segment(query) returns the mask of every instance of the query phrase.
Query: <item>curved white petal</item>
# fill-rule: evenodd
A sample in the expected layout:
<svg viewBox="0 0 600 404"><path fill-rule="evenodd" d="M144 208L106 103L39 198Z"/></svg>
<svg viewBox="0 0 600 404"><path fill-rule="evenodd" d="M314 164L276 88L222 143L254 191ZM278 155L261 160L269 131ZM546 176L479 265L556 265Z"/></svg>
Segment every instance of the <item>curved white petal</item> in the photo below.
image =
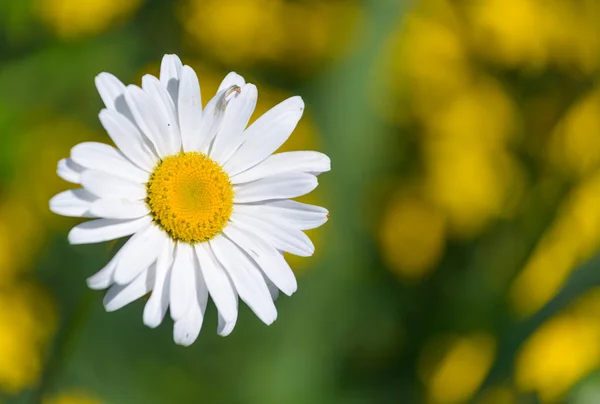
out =
<svg viewBox="0 0 600 404"><path fill-rule="evenodd" d="M233 321L232 322L228 322L224 319L220 313L219 312L218 319L218 327L217 332L219 336L225 337L231 334L235 327L236 326L237 318Z"/></svg>
<svg viewBox="0 0 600 404"><path fill-rule="evenodd" d="M221 83L217 91L217 93L230 88L233 86L243 87L246 83L245 79L241 76L238 74L234 72L230 72L224 79Z"/></svg>
<svg viewBox="0 0 600 404"><path fill-rule="evenodd" d="M87 170L81 176L81 183L86 190L101 198L112 199L128 199L133 201L138 200L142 200L146 198L146 188L144 185L130 181L110 175L100 171Z"/></svg>
<svg viewBox="0 0 600 404"><path fill-rule="evenodd" d="M116 109L115 103L118 98L124 93L125 89L125 85L117 78L113 75L109 73L103 72L96 76L95 81L96 86L99 93L107 109Z"/></svg>
<svg viewBox="0 0 600 404"><path fill-rule="evenodd" d="M156 106L157 113L161 115L162 119L166 124L166 130L163 134L166 139L165 146L169 155L176 154L181 151L181 135L177 115L176 107L171 97L162 83L155 77L151 75L145 75L142 79L142 88L150 97Z"/></svg>
<svg viewBox="0 0 600 404"><path fill-rule="evenodd" d="M186 314L190 308L196 295L196 292L193 287L195 274L196 265L193 248L189 243L177 243L174 264L171 272L170 287L170 313L173 320L176 321L182 319Z"/></svg>
<svg viewBox="0 0 600 404"><path fill-rule="evenodd" d="M246 232L231 222L223 232L228 237L246 252L258 265L268 280L269 280L278 288L287 295L290 296L297 290L297 282L294 273L281 254L281 253L261 238L251 233Z"/></svg>
<svg viewBox="0 0 600 404"><path fill-rule="evenodd" d="M160 157L164 157L171 154L170 149L171 143L167 135L169 130L167 124L162 115L158 113L156 104L152 100L142 89L134 85L128 85L125 94L125 99L130 109L137 124L147 138L151 141Z"/></svg>
<svg viewBox="0 0 600 404"><path fill-rule="evenodd" d="M296 96L288 99L279 104L260 117L245 131L244 136L245 141L230 159L225 163L224 168L231 176L235 175L250 168L264 160L278 149L290 136L302 116L304 109L304 103L300 97Z"/></svg>
<svg viewBox="0 0 600 404"><path fill-rule="evenodd" d="M146 171L151 172L158 159L151 146L148 140L144 138L134 124L124 116L113 110L104 109L99 113L99 118L103 126L119 150L123 152L127 158Z"/></svg>
<svg viewBox="0 0 600 404"><path fill-rule="evenodd" d="M154 265L140 273L132 282L125 285L115 284L110 287L105 296L103 302L106 311L109 312L115 311L129 304L145 295L151 291L155 281L155 276L156 270Z"/></svg>
<svg viewBox="0 0 600 404"><path fill-rule="evenodd" d="M135 182L142 183L146 183L149 178L149 173L134 164L126 158L124 154L110 145L94 142L85 142L74 146L71 150L71 158L74 162L87 169L100 171Z"/></svg>
<svg viewBox="0 0 600 404"><path fill-rule="evenodd" d="M258 95L256 86L252 84L246 84L240 89L240 93L228 103L220 128L216 136L210 152L210 157L222 165L240 145L242 141L242 135L255 109ZM247 139L244 135L243 139Z"/></svg>
<svg viewBox="0 0 600 404"><path fill-rule="evenodd" d="M208 103L203 111L200 129L200 136L197 147L193 150L207 154L214 139L221 126L228 104L237 94L238 87L233 86L218 92Z"/></svg>
<svg viewBox="0 0 600 404"><path fill-rule="evenodd" d="M132 220L100 219L87 221L76 226L69 233L68 237L70 244L89 244L102 242L112 240L131 235L145 226L152 221L151 217L147 216L141 218Z"/></svg>
<svg viewBox="0 0 600 404"><path fill-rule="evenodd" d="M176 106L178 98L180 72L182 68L182 63L177 55L167 54L162 59L160 71L160 80L161 82L167 90Z"/></svg>
<svg viewBox="0 0 600 404"><path fill-rule="evenodd" d="M257 235L262 238L278 250L288 252L300 256L306 257L311 256L314 252L314 246L309 237L298 229L280 222L273 222L261 219L234 211L230 220L244 230Z"/></svg>
<svg viewBox="0 0 600 404"><path fill-rule="evenodd" d="M207 243L200 243L195 245L195 249L201 271L206 285L211 297L224 321L227 323L236 322L238 313L238 301L236 292L228 276L214 256L212 251Z"/></svg>
<svg viewBox="0 0 600 404"><path fill-rule="evenodd" d="M151 328L157 328L162 322L168 309L169 301L170 279L170 273L173 262L174 245L171 239L167 237L166 240L160 248L156 264L156 271L155 282L151 296L145 306L143 314L143 321L145 325Z"/></svg>
<svg viewBox="0 0 600 404"><path fill-rule="evenodd" d="M156 261L160 247L165 241L166 237L162 230L151 222L147 227L140 230L130 238L120 251L120 256L113 277L115 283L123 285L129 283Z"/></svg>
<svg viewBox="0 0 600 404"><path fill-rule="evenodd" d="M246 203L276 199L285 199L298 197L309 193L317 187L318 181L314 175L306 173L296 172L290 172L267 177L248 183L234 185L234 203Z"/></svg>
<svg viewBox="0 0 600 404"><path fill-rule="evenodd" d="M121 248L113 257L106 266L93 275L87 278L87 283L88 287L95 290L99 290L106 289L114 283L113 276L116 266L120 256Z"/></svg>
<svg viewBox="0 0 600 404"><path fill-rule="evenodd" d="M204 315L204 311L199 302L195 299L191 303L190 307L185 316L175 321L173 332L173 339L176 344L187 347L191 345L197 338L200 332L203 323Z"/></svg>
<svg viewBox="0 0 600 404"><path fill-rule="evenodd" d="M200 133L202 118L202 105L200 85L196 74L191 67L186 65L182 67L179 85L178 102L178 113L181 132L183 151L191 151L195 150L200 146L201 138Z"/></svg>
<svg viewBox="0 0 600 404"><path fill-rule="evenodd" d="M135 201L124 199L118 199L99 199L92 203L90 209L91 214L95 217L101 217L111 219L135 219L150 214L150 210L145 202L141 200Z"/></svg>
<svg viewBox="0 0 600 404"><path fill-rule="evenodd" d="M269 325L277 319L277 312L270 295L270 293L259 270L253 261L246 256L234 243L222 235L219 235L209 241L209 243L216 257L228 273L240 297L250 308L265 324Z"/></svg>
<svg viewBox="0 0 600 404"><path fill-rule="evenodd" d="M97 198L96 196L82 188L74 189L65 191L56 195L50 200L49 205L50 210L55 213L60 215L74 217L93 217L97 216L90 212L90 208L92 204Z"/></svg>
<svg viewBox="0 0 600 404"><path fill-rule="evenodd" d="M291 200L279 200L269 201L252 204L236 204L234 207L235 211L259 218L264 220L279 221L284 221L301 230L307 230L319 227L325 223L329 217L329 213L327 209L318 206L306 204Z"/></svg>
<svg viewBox="0 0 600 404"><path fill-rule="evenodd" d="M322 153L311 151L294 151L275 154L270 156L259 164L230 178L233 184L239 184L253 181L277 174L289 172L303 172L317 175L330 170L330 161L329 157Z"/></svg>
<svg viewBox="0 0 600 404"><path fill-rule="evenodd" d="M69 158L59 160L57 167L57 172L58 176L66 181L77 184L81 183L80 182L80 176L84 169L84 168L74 162Z"/></svg>

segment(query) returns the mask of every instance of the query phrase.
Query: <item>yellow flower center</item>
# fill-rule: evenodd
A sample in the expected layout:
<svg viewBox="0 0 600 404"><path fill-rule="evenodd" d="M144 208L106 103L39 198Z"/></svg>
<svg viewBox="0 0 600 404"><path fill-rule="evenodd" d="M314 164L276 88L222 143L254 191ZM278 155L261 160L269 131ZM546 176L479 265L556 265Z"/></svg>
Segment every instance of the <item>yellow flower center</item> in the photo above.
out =
<svg viewBox="0 0 600 404"><path fill-rule="evenodd" d="M228 174L224 172L220 165L204 154L195 152L186 152L164 158L154 170L147 185L147 202L156 223L160 225L174 240L193 244L209 240L221 232L226 225L231 215L233 207L233 188L230 182Z"/></svg>

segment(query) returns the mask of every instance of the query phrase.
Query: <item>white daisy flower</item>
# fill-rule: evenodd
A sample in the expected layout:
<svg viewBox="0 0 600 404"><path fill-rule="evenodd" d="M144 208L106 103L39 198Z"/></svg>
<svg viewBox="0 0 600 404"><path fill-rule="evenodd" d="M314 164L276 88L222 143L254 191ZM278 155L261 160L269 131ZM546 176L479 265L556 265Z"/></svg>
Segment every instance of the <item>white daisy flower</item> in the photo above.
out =
<svg viewBox="0 0 600 404"><path fill-rule="evenodd" d="M195 71L174 55L164 55L159 79L148 74L142 78L142 87L124 85L112 74L102 73L96 77L96 85L106 108L99 113L100 121L118 148L92 141L75 145L69 157L58 162L58 175L68 181L83 186L57 195L50 200L50 210L65 216L95 218L75 226L68 235L71 244L96 243L131 236L110 262L87 281L91 289L109 289L103 302L107 311L114 311L151 292L143 313L143 322L152 329L161 323L168 309L174 322L174 341L188 347L199 335L210 294L218 310L218 334L225 336L231 333L237 321L239 296L264 323L270 324L278 317L274 302L280 290L288 296L298 289L295 276L283 257L283 251L304 257L312 255L315 248L303 231L321 226L329 217L326 209L289 200L311 192L317 187L317 175L330 169L330 158L318 152L302 151L273 154L289 137L302 116L304 104L300 97L289 98L273 108L246 128L257 102L257 88L235 73L230 73L222 82L215 97L202 109L200 87Z"/></svg>

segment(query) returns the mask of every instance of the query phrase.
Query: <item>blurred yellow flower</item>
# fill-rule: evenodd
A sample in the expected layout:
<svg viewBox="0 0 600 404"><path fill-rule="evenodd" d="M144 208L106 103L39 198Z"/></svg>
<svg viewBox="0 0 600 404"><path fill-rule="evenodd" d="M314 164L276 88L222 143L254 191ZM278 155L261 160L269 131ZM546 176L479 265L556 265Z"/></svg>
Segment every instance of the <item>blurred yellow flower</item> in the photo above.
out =
<svg viewBox="0 0 600 404"><path fill-rule="evenodd" d="M537 391L542 402L550 403L560 401L562 397L574 384L600 365L600 289L595 289L583 296L571 307L564 312L551 319L539 328L522 347L519 353L516 364L516 381L519 388L526 392Z"/></svg>
<svg viewBox="0 0 600 404"><path fill-rule="evenodd" d="M514 281L510 291L510 301L519 314L525 316L533 314L553 297L558 292L573 269L592 255L600 245L600 172L587 179L572 192L559 211L555 221L537 247L523 270Z"/></svg>
<svg viewBox="0 0 600 404"><path fill-rule="evenodd" d="M36 382L40 374L44 350L56 326L56 314L53 302L47 294L39 288L28 284L19 284L9 288L1 288L0 293L0 389L9 393L14 394Z"/></svg>
<svg viewBox="0 0 600 404"><path fill-rule="evenodd" d="M51 28L60 36L66 38L71 38L98 33L106 29L116 20L125 18L134 12L141 4L143 0L129 0L125 1L105 0L88 0L84 1L76 0L36 0L36 12L41 20Z"/></svg>
<svg viewBox="0 0 600 404"><path fill-rule="evenodd" d="M427 345L420 359L419 374L427 389L428 402L435 404L457 404L465 402L471 398L483 381L493 363L496 353L496 341L494 337L484 331L466 336L443 338L434 340Z"/></svg>
<svg viewBox="0 0 600 404"><path fill-rule="evenodd" d="M42 404L100 404L103 402L92 396L86 393L78 391L69 392L63 393L55 397L45 399Z"/></svg>
<svg viewBox="0 0 600 404"><path fill-rule="evenodd" d="M321 2L288 2L280 0L189 0L181 7L179 15L193 45L200 47L203 52L209 52L217 59L228 65L238 65L243 62L244 66L261 63L285 67L303 73L315 65L336 56L349 45L349 37L356 24L358 13L357 1Z"/></svg>
<svg viewBox="0 0 600 404"><path fill-rule="evenodd" d="M585 175L600 167L600 90L596 89L573 105L556 129L552 136L551 143L551 158L555 164L577 175Z"/></svg>
<svg viewBox="0 0 600 404"><path fill-rule="evenodd" d="M512 389L508 387L502 386L495 386L485 390L482 394L480 398L475 402L478 404L518 404L516 392Z"/></svg>
<svg viewBox="0 0 600 404"><path fill-rule="evenodd" d="M429 203L416 196L399 193L390 203L383 217L380 232L381 247L384 258L390 267L402 278L408 280L418 280L428 275L442 257L444 251L446 235L445 219L442 213Z"/></svg>

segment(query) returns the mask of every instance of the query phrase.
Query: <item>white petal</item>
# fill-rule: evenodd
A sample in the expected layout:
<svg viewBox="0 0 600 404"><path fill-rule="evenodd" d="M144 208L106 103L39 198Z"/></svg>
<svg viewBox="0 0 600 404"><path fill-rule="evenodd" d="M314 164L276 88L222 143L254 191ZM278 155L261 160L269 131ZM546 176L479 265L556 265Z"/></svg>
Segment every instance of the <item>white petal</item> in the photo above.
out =
<svg viewBox="0 0 600 404"><path fill-rule="evenodd" d="M232 157L227 161L224 167L227 172L232 176L248 169L261 162L277 150L289 137L295 128L303 113L304 109L304 103L301 98L296 96L288 99L273 108L259 118L245 131L244 136L245 141Z"/></svg>
<svg viewBox="0 0 600 404"><path fill-rule="evenodd" d="M293 272L279 251L259 237L241 229L232 222L224 230L224 234L228 237L246 252L258 265L264 274L273 284L287 295L290 296L297 290L297 282Z"/></svg>
<svg viewBox="0 0 600 404"><path fill-rule="evenodd" d="M314 246L308 236L298 229L280 222L274 223L234 211L230 220L244 230L257 235L262 238L278 250L291 253L295 255L306 257L311 256L314 252Z"/></svg>
<svg viewBox="0 0 600 404"><path fill-rule="evenodd" d="M231 180L233 184L238 184L257 180L266 177L287 172L303 172L317 175L330 170L330 159L325 154L312 151L296 151L290 152L280 153L272 155L257 165L243 172L232 177Z"/></svg>
<svg viewBox="0 0 600 404"><path fill-rule="evenodd" d="M202 326L204 315L198 302L196 300L192 302L190 307L185 316L180 319L175 321L173 333L173 338L175 343L182 346L190 346L197 338L200 332Z"/></svg>
<svg viewBox="0 0 600 404"><path fill-rule="evenodd" d="M114 283L113 276L116 266L120 256L121 248L109 262L106 266L93 275L88 278L87 281L88 287L95 290L99 290L106 289Z"/></svg>
<svg viewBox="0 0 600 404"><path fill-rule="evenodd" d="M153 287L153 291L148 301L145 306L143 316L143 321L145 325L151 328L156 328L162 323L168 308L169 302L170 278L170 273L173 262L174 243L168 237L166 241L160 249L156 264L156 272L155 283Z"/></svg>
<svg viewBox="0 0 600 404"><path fill-rule="evenodd" d="M150 97L157 107L157 113L161 115L162 119L166 124L166 131L164 135L167 139L168 149L167 151L169 155L176 154L181 151L181 135L179 127L176 109L175 105L169 94L162 83L155 77L151 75L145 75L142 79L142 85L143 89Z"/></svg>
<svg viewBox="0 0 600 404"><path fill-rule="evenodd" d="M318 181L314 175L306 173L296 172L289 172L268 177L249 183L239 184L234 186L234 203L246 203L266 200L294 198L309 193L317 187Z"/></svg>
<svg viewBox="0 0 600 404"><path fill-rule="evenodd" d="M169 93L175 105L176 105L178 98L179 82L180 72L182 68L182 63L177 55L166 54L162 59L160 73L160 80Z"/></svg>
<svg viewBox="0 0 600 404"><path fill-rule="evenodd" d="M238 302L237 295L228 276L216 259L212 251L207 243L200 243L195 245L195 249L201 271L211 297L224 321L227 323L236 322L238 313Z"/></svg>
<svg viewBox="0 0 600 404"><path fill-rule="evenodd" d="M115 102L119 96L123 94L125 90L125 85L117 78L113 75L109 73L103 72L96 76L95 81L96 86L99 93L107 109L115 109Z"/></svg>
<svg viewBox="0 0 600 404"><path fill-rule="evenodd" d="M271 297L274 302L278 300L279 296L279 289L268 279L264 273L262 273L268 288L271 295Z"/></svg>
<svg viewBox="0 0 600 404"><path fill-rule="evenodd" d="M157 107L150 97L140 88L130 84L125 91L125 99L130 109L137 124L148 139L151 141L160 157L164 157L172 154L170 150L171 142L167 135L168 131L167 122L163 119L162 115L157 112Z"/></svg>
<svg viewBox="0 0 600 404"><path fill-rule="evenodd" d="M283 200L267 201L254 204L235 204L235 211L259 218L265 220L278 221L282 220L295 227L301 230L307 230L319 227L325 223L329 217L329 213L327 209L318 206L306 204L291 200Z"/></svg>
<svg viewBox="0 0 600 404"><path fill-rule="evenodd" d="M217 134L210 152L210 157L222 165L240 145L242 140L242 135L254 111L257 101L257 88L252 84L247 84L241 88L239 95L231 100L228 105L219 130Z"/></svg>
<svg viewBox="0 0 600 404"><path fill-rule="evenodd" d="M194 254L193 247L186 243L178 243L176 248L174 264L171 272L170 289L170 311L172 319L176 321L181 319L186 315L192 304L197 293L193 288L195 275L194 273L196 264Z"/></svg>
<svg viewBox="0 0 600 404"><path fill-rule="evenodd" d="M89 170L95 170L100 171L135 182L142 183L146 183L149 177L149 173L141 169L126 158L124 154L110 145L94 142L85 142L77 145L71 149L71 157L73 161Z"/></svg>
<svg viewBox="0 0 600 404"><path fill-rule="evenodd" d="M66 181L77 184L81 183L80 182L80 176L84 169L84 168L74 162L69 158L65 159L61 159L58 163L57 168L57 172L58 176Z"/></svg>
<svg viewBox="0 0 600 404"><path fill-rule="evenodd" d="M233 86L243 87L246 83L244 78L238 74L234 72L230 72L224 79L220 85L220 86L217 91L217 93L230 88Z"/></svg>
<svg viewBox="0 0 600 404"><path fill-rule="evenodd" d="M225 337L231 334L231 333L234 329L237 321L237 316L234 322L226 322L224 318L222 317L220 313L219 312L218 319L218 329L217 331L219 336Z"/></svg>
<svg viewBox="0 0 600 404"><path fill-rule="evenodd" d="M110 287L105 296L103 301L106 311L110 312L115 311L142 297L151 291L155 281L155 268L153 265L152 267L139 274L132 282L125 285L116 284Z"/></svg>
<svg viewBox="0 0 600 404"><path fill-rule="evenodd" d="M200 128L200 137L198 143L199 146L193 150L207 154L211 144L219 130L224 117L227 105L237 94L236 86L219 91L210 101L209 101L204 110L202 116L202 120Z"/></svg>
<svg viewBox="0 0 600 404"><path fill-rule="evenodd" d="M202 140L200 133L202 118L202 105L200 85L196 74L192 68L186 65L182 67L179 85L178 102L178 112L181 131L182 142L184 151L193 151L200 147Z"/></svg>
<svg viewBox="0 0 600 404"><path fill-rule="evenodd" d="M135 219L150 214L150 210L145 202L140 200L136 201L133 201L125 199L98 199L90 206L90 212L96 217L101 217L111 219Z"/></svg>
<svg viewBox="0 0 600 404"><path fill-rule="evenodd" d="M103 126L120 151L139 167L148 172L152 171L158 158L152 149L152 147L148 140L144 138L134 124L124 116L113 110L104 109L99 113L99 118Z"/></svg>
<svg viewBox="0 0 600 404"><path fill-rule="evenodd" d="M82 188L65 191L56 195L50 200L49 205L50 210L55 213L60 215L74 217L96 217L90 211L91 204L98 198Z"/></svg>
<svg viewBox="0 0 600 404"><path fill-rule="evenodd" d="M223 236L219 235L210 240L210 245L216 257L228 273L240 297L250 308L265 324L269 325L277 318L277 312L270 295L269 291L259 270L251 260L232 242Z"/></svg>
<svg viewBox="0 0 600 404"><path fill-rule="evenodd" d="M132 220L98 219L84 222L74 227L70 232L68 237L70 244L86 244L97 243L112 240L131 235L145 226L152 221L152 217L146 216L141 218Z"/></svg>
<svg viewBox="0 0 600 404"><path fill-rule="evenodd" d="M133 182L98 171L87 170L81 176L81 183L86 190L99 197L109 199L128 199L133 201L146 199L146 189L145 185Z"/></svg>
<svg viewBox="0 0 600 404"><path fill-rule="evenodd" d="M140 230L130 238L120 251L121 256L117 263L113 278L116 283L122 285L127 284L135 278L143 271L156 261L160 246L164 244L167 237L164 232L151 222L147 227Z"/></svg>

